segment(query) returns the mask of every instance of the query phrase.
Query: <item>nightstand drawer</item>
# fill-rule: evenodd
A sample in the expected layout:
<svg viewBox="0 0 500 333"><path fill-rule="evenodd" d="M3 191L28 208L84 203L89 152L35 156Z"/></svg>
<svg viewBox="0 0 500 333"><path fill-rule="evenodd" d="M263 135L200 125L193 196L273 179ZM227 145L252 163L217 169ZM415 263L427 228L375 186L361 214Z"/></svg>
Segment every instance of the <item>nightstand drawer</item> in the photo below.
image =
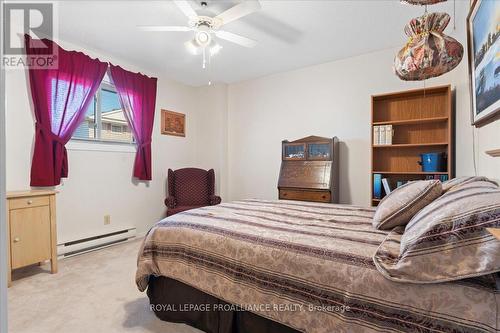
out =
<svg viewBox="0 0 500 333"><path fill-rule="evenodd" d="M13 210L14 209L20 209L34 207L45 206L49 206L50 201L48 196L37 196L39 197L33 196L35 197L27 197L12 199L9 200L9 209Z"/></svg>

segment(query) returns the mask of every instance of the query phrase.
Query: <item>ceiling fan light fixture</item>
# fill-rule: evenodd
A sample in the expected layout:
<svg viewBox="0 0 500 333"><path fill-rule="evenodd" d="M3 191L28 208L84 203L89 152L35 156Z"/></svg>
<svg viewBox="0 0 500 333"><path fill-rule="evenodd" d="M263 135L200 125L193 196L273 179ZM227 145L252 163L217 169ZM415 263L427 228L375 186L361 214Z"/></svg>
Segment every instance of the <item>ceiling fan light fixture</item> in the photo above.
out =
<svg viewBox="0 0 500 333"><path fill-rule="evenodd" d="M198 31L195 36L195 40L197 44L201 47L205 47L209 45L212 39L212 38L209 32L205 31Z"/></svg>
<svg viewBox="0 0 500 333"><path fill-rule="evenodd" d="M201 54L201 50L195 39L185 42L185 44L187 51L193 55L197 55Z"/></svg>
<svg viewBox="0 0 500 333"><path fill-rule="evenodd" d="M222 48L223 48L220 44L214 43L214 45L210 47L209 51L211 56L214 56L219 53Z"/></svg>

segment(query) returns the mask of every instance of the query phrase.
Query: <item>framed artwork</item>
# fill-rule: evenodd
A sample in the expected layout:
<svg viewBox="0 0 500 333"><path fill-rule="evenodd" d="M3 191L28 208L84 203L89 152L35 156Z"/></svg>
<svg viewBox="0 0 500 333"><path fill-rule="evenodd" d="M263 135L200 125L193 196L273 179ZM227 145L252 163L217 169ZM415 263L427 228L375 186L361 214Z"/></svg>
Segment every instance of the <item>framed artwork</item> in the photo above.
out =
<svg viewBox="0 0 500 333"><path fill-rule="evenodd" d="M161 134L185 137L185 114L175 112L161 109Z"/></svg>
<svg viewBox="0 0 500 333"><path fill-rule="evenodd" d="M500 115L500 1L480 0L476 0L472 2L470 13L467 18L467 33L468 43L469 77L471 97L471 123L477 126L482 124L487 120L492 120Z"/></svg>

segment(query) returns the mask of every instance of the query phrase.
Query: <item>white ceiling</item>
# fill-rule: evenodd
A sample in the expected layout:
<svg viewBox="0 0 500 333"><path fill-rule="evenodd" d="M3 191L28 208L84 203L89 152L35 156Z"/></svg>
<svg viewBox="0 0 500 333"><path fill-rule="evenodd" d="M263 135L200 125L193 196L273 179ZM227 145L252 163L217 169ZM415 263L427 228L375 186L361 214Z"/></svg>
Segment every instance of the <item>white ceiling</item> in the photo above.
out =
<svg viewBox="0 0 500 333"><path fill-rule="evenodd" d="M209 71L201 69L201 56L194 56L188 53L183 43L192 37L193 32L144 32L136 28L140 25L186 25L187 19L170 0L157 1L59 1L59 35L61 39L109 54L156 73L162 73L175 80L194 86L206 85L208 81L231 83L380 50L404 45L406 38L403 31L404 25L413 17L422 15L424 8L402 4L396 0L352 0L346 1L332 0L312 1L261 0L262 10L228 24L224 30L241 34L258 41L258 45L251 50L220 40L223 49L213 60ZM463 36L468 0L456 0L457 31L453 31L453 18L446 31L448 35ZM203 12L197 1L190 1L198 14L218 14L240 1L220 1L210 0L207 12ZM429 7L429 11L446 11L453 17L453 0Z"/></svg>

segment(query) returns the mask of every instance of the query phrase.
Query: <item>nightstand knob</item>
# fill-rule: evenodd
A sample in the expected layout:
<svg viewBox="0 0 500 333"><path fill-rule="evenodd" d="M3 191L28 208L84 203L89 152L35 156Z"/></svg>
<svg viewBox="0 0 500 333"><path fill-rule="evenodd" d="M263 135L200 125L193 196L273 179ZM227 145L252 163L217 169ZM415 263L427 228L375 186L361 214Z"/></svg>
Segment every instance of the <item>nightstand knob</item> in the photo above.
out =
<svg viewBox="0 0 500 333"><path fill-rule="evenodd" d="M33 200L28 200L27 203L29 205L31 205L33 202Z"/></svg>
<svg viewBox="0 0 500 333"><path fill-rule="evenodd" d="M17 237L13 239L14 244L15 243L20 242L20 238L18 237Z"/></svg>

